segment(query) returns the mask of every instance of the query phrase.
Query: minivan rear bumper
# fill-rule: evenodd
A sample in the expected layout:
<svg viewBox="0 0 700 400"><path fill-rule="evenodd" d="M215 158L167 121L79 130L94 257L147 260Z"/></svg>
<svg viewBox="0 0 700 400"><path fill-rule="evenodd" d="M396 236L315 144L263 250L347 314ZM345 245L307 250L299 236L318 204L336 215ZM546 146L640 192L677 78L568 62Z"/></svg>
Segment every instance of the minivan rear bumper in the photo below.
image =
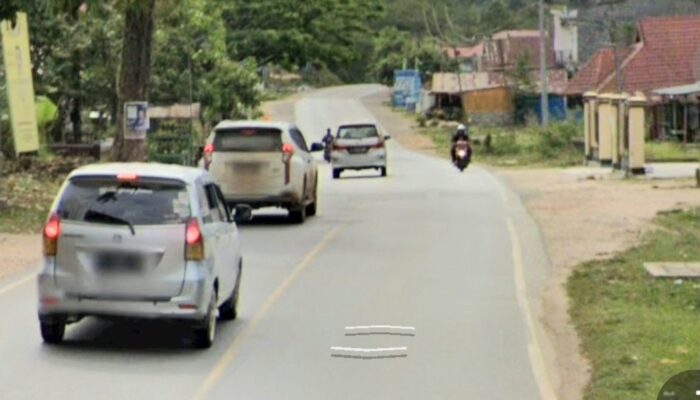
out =
<svg viewBox="0 0 700 400"><path fill-rule="evenodd" d="M182 290L178 296L165 299L131 299L84 297L74 293L67 293L56 286L53 274L53 259L47 258L43 269L38 276L38 288L39 300L38 313L40 319L64 318L70 321L86 316L117 317L144 319L201 320L206 316L213 283L208 281L207 275L203 273L204 267L200 263L188 262L186 275Z"/></svg>

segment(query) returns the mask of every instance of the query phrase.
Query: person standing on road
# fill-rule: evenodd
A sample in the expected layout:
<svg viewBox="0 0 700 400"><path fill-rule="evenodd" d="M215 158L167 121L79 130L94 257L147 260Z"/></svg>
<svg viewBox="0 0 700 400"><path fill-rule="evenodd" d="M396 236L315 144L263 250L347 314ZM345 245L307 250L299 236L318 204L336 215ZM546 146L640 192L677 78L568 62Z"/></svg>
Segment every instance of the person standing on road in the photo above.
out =
<svg viewBox="0 0 700 400"><path fill-rule="evenodd" d="M328 128L325 135L322 140L324 144L324 158L326 161L330 161L331 148L332 146L333 138L330 127Z"/></svg>

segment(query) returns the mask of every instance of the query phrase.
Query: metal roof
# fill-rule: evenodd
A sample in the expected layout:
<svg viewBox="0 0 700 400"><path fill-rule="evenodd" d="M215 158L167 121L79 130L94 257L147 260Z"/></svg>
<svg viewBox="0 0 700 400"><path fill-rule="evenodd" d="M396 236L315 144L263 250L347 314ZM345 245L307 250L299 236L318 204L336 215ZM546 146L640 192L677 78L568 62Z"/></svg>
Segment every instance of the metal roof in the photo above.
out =
<svg viewBox="0 0 700 400"><path fill-rule="evenodd" d="M697 83L686 85L676 86L654 90L653 93L658 94L664 96L681 96L693 94L700 93L700 82L695 82Z"/></svg>

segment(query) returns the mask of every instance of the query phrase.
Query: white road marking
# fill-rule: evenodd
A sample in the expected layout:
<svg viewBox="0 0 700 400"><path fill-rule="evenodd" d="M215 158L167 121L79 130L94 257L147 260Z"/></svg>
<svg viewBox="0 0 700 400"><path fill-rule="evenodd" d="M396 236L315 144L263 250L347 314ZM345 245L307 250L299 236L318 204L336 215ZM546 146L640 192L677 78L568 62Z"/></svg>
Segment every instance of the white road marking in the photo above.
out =
<svg viewBox="0 0 700 400"><path fill-rule="evenodd" d="M241 344L246 338L250 336L257 326L292 283L303 273L320 253L329 245L344 226L340 225L335 227L329 231L317 245L310 251L306 255L294 269L275 290L255 314L249 324L236 336L222 356L207 376L205 380L198 389L193 398L196 400L204 399L214 386L222 377L225 370L233 361Z"/></svg>
<svg viewBox="0 0 700 400"><path fill-rule="evenodd" d="M0 288L0 295L4 294L30 281L34 279L35 275L31 274L29 275L24 277L4 287Z"/></svg>
<svg viewBox="0 0 700 400"><path fill-rule="evenodd" d="M534 321L528 304L522 252L520 241L513 220L509 217L507 221L508 230L510 235L512 248L512 253L517 303L523 315L524 321L527 327L529 335L528 351L531 368L541 396L542 400L553 400L557 399L556 395L553 389L545 363L543 354L537 339L537 335Z"/></svg>
<svg viewBox="0 0 700 400"><path fill-rule="evenodd" d="M366 326L346 326L344 330L365 330L380 329L403 330L408 330L415 331L415 327L403 326L381 325L368 325Z"/></svg>
<svg viewBox="0 0 700 400"><path fill-rule="evenodd" d="M400 352L407 351L407 347L402 347L380 348L362 348L340 347L334 347L329 348L333 351L340 352L359 352L366 353L389 352Z"/></svg>

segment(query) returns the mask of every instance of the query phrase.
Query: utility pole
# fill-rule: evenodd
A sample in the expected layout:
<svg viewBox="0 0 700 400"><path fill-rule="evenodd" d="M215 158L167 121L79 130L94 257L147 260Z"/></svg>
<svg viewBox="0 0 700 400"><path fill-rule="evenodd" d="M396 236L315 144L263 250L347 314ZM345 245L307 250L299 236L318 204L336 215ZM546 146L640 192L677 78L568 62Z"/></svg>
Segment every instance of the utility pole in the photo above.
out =
<svg viewBox="0 0 700 400"><path fill-rule="evenodd" d="M549 122L549 108L548 87L547 64L546 39L545 32L545 12L543 0L538 0L539 13L540 57L540 87L541 95L540 101L541 105L542 125L546 127Z"/></svg>

